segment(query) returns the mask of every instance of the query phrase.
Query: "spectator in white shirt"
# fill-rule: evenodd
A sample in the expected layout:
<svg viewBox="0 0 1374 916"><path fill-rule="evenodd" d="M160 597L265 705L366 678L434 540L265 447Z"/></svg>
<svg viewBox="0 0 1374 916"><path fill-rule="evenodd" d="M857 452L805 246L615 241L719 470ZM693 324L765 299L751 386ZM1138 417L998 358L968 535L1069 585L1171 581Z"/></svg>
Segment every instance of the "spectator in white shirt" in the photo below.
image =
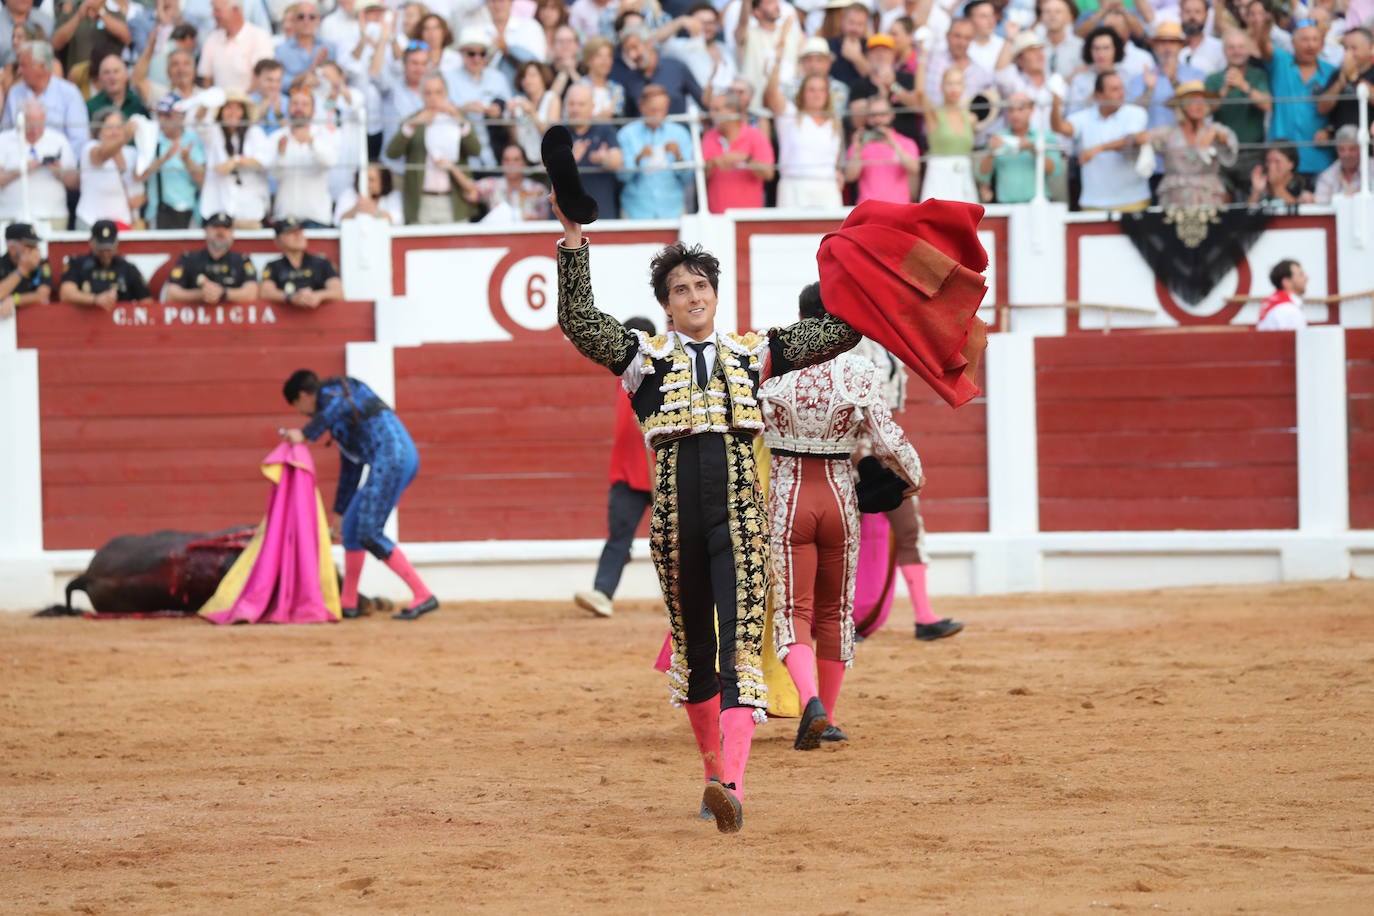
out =
<svg viewBox="0 0 1374 916"><path fill-rule="evenodd" d="M1179 17L1186 42L1179 55L1179 62L1195 68L1206 75L1224 69L1227 65L1222 42L1219 38L1207 34L1208 7L1207 0L1182 0L1179 6Z"/></svg>
<svg viewBox="0 0 1374 916"><path fill-rule="evenodd" d="M247 94L239 90L225 92L225 99L214 120L204 121L198 116L196 125L206 157L206 176L202 187L200 213L207 218L217 213L228 213L236 228L259 228L267 215L270 197L266 168L274 158L271 142L258 125L252 124L257 112Z"/></svg>
<svg viewBox="0 0 1374 916"><path fill-rule="evenodd" d="M55 232L67 229L67 189L76 189L79 179L74 151L64 134L46 127L46 111L38 100L32 98L24 103L25 129L22 137L16 128L0 132L0 213L11 217L24 212L22 183L20 179L20 161L27 161L29 210L34 222L43 221Z"/></svg>
<svg viewBox="0 0 1374 916"><path fill-rule="evenodd" d="M476 27L482 30L488 38L490 55L488 66L498 69L510 83L514 84L517 70L522 63L529 61L544 61L548 52L544 29L529 14L513 14L513 0L487 0L484 8L468 19L468 27Z"/></svg>
<svg viewBox="0 0 1374 916"><path fill-rule="evenodd" d="M1066 80L1070 79L1080 64L1083 39L1076 34L1073 28L1073 16L1067 0L1041 0L1039 11L1039 23L1035 30L1045 41L1048 60L1047 65L1049 72L1056 73Z"/></svg>
<svg viewBox="0 0 1374 916"><path fill-rule="evenodd" d="M997 63L1005 42L996 32L999 16L993 0L971 0L965 6L963 16L973 24L974 32L968 51L969 56L984 69L994 73L997 69Z"/></svg>
<svg viewBox="0 0 1374 916"><path fill-rule="evenodd" d="M254 66L259 60L276 57L275 44L271 33L244 20L243 0L212 0L212 11L217 28L205 39L197 72L202 81L227 91L233 89L248 91L251 85Z"/></svg>
<svg viewBox="0 0 1374 916"><path fill-rule="evenodd" d="M9 90L0 120L0 128L12 128L15 124L15 116L28 99L37 98L46 110L48 125L64 133L74 150L83 149L89 139L89 113L80 91L73 83L54 75L55 56L51 45L43 41L29 41L22 46L18 55L18 72L21 79Z"/></svg>
<svg viewBox="0 0 1374 916"><path fill-rule="evenodd" d="M1259 331L1281 331L1296 330L1306 327L1302 298L1306 291L1308 277L1300 264L1293 259L1283 259L1271 269L1270 279L1276 291L1263 302L1256 327Z"/></svg>
<svg viewBox="0 0 1374 916"><path fill-rule="evenodd" d="M1360 136L1357 126L1345 125L1338 129L1335 136L1337 161L1320 173L1316 181L1314 195L1315 202L1319 204L1330 204L1336 197L1348 197L1359 193L1361 186L1359 173L1360 153ZM1370 161L1365 178L1366 185L1374 189L1374 161Z"/></svg>
<svg viewBox="0 0 1374 916"><path fill-rule="evenodd" d="M735 77L736 69L730 53L721 38L719 14L709 2L698 2L693 4L685 15L672 22L681 30L663 42L661 52L664 57L676 58L688 66L697 82L704 90L709 86L716 92L724 92Z"/></svg>
<svg viewBox="0 0 1374 916"><path fill-rule="evenodd" d="M274 153L273 171L277 180L277 191L273 212L275 219L296 218L307 228L322 228L332 225L332 199L329 188L329 172L338 161L339 135L333 125L314 123L315 98L307 88L293 88L288 101L289 128L281 131L271 139Z"/></svg>
<svg viewBox="0 0 1374 916"><path fill-rule="evenodd" d="M1054 98L1051 117L1054 130L1077 141L1082 183L1080 201L1081 209L1132 212L1146 209L1150 203L1150 190L1147 180L1139 175L1135 167L1136 137L1147 127L1147 112L1138 106L1124 104L1125 88L1121 76L1112 70L1096 76L1095 104L1064 118L1058 96Z"/></svg>
<svg viewBox="0 0 1374 916"><path fill-rule="evenodd" d="M136 152L132 146L126 145L125 123L122 114L115 108L104 108L91 119L96 134L87 144L79 157L80 181L80 197L76 210L76 229L87 233L98 220L107 219L124 226L133 226L135 212L142 208L142 200L131 200L130 186L134 184L133 174Z"/></svg>
<svg viewBox="0 0 1374 916"><path fill-rule="evenodd" d="M928 64L917 63L921 66L926 66L926 86L942 86L945 71L952 67L961 70L964 75L966 101L982 91L994 85L994 70L983 67L972 59L969 52L973 34L973 25L967 19L961 18L951 23L946 36L946 47L932 52Z"/></svg>

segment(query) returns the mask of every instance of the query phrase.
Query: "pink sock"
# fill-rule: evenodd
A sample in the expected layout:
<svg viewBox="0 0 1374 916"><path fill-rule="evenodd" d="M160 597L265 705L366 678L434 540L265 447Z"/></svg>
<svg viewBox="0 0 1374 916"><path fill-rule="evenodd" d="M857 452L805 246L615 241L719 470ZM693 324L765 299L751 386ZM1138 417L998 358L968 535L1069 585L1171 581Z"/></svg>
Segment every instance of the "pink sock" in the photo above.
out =
<svg viewBox="0 0 1374 916"><path fill-rule="evenodd" d="M340 599L341 608L356 608L358 603L358 589L366 555L365 551L359 550L345 551L344 558L344 576Z"/></svg>
<svg viewBox="0 0 1374 916"><path fill-rule="evenodd" d="M926 585L926 565L921 563L904 565L900 569L907 584L909 594L915 613L916 622L920 624L929 624L938 622L940 618L935 615L931 608Z"/></svg>
<svg viewBox="0 0 1374 916"><path fill-rule="evenodd" d="M831 724L835 724L835 708L845 674L846 668L845 663L841 661L825 659L816 659L819 681L819 695Z"/></svg>
<svg viewBox="0 0 1374 916"><path fill-rule="evenodd" d="M800 643L795 643L789 647L784 663L795 685L803 705L813 697L817 696L816 673L816 659L812 646Z"/></svg>
<svg viewBox="0 0 1374 916"><path fill-rule="evenodd" d="M708 701L684 704L702 758L704 770L704 780L708 780L712 777L722 778L720 720L721 716L719 695Z"/></svg>
<svg viewBox="0 0 1374 916"><path fill-rule="evenodd" d="M396 547L385 561L386 565L402 579L412 592L414 601L418 603L427 599L432 596L432 592L427 588L400 548Z"/></svg>
<svg viewBox="0 0 1374 916"><path fill-rule="evenodd" d="M735 797L743 801L743 778L749 755L752 738L755 728L752 707L734 707L720 712L720 726L723 748L723 783L733 784Z"/></svg>

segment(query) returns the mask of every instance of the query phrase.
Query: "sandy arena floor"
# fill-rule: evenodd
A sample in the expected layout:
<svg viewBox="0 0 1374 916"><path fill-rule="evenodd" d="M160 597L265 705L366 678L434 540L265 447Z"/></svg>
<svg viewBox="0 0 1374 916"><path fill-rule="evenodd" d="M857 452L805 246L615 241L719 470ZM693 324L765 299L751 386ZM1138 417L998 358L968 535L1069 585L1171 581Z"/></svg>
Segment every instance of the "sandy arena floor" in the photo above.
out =
<svg viewBox="0 0 1374 916"><path fill-rule="evenodd" d="M749 770L744 832L726 837L697 819L700 768L684 714L667 706L664 679L650 668L665 629L657 606L643 602L602 621L563 604L452 605L412 625L376 618L326 627L221 629L184 620L99 622L0 615L0 908L6 912L106 912L877 913L1292 912L1369 914L1374 901L1374 581L1265 587L943 600L936 607L969 623L964 634L937 644L916 644L901 601L887 628L860 648L838 715L852 742L806 754L791 750L795 720L774 720L759 730Z"/></svg>

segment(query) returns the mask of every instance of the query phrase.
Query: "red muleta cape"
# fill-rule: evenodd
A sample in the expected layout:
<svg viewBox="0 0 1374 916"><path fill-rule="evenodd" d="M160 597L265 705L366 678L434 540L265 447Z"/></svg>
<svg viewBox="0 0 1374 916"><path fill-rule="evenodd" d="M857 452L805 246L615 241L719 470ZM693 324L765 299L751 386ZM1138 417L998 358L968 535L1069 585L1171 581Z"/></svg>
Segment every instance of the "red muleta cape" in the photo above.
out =
<svg viewBox="0 0 1374 916"><path fill-rule="evenodd" d="M983 275L989 260L976 231L985 209L975 204L931 199L918 205L868 201L857 205L839 229L824 236L817 255L822 297L826 310L885 347L926 382L954 408L980 394L973 379L986 344L986 324L975 315L987 291Z"/></svg>

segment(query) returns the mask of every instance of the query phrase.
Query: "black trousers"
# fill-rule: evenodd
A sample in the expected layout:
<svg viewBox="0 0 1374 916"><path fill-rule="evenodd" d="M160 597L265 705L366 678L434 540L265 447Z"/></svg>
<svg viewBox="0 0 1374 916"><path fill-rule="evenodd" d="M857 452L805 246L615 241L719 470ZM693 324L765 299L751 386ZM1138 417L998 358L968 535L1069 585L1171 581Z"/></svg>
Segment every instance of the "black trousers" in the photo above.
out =
<svg viewBox="0 0 1374 916"><path fill-rule="evenodd" d="M616 481L610 488L608 499L608 537L599 560L593 587L609 597L613 597L618 587L623 570L629 559L634 535L652 502L652 492L633 488L623 481Z"/></svg>
<svg viewBox="0 0 1374 916"><path fill-rule="evenodd" d="M721 693L722 709L740 705L735 658L737 623L736 557L728 518L730 499L724 436L717 434L703 434L687 437L677 444L677 476L679 544L678 565L679 600L686 645L685 653L689 668L687 702L703 702Z"/></svg>

